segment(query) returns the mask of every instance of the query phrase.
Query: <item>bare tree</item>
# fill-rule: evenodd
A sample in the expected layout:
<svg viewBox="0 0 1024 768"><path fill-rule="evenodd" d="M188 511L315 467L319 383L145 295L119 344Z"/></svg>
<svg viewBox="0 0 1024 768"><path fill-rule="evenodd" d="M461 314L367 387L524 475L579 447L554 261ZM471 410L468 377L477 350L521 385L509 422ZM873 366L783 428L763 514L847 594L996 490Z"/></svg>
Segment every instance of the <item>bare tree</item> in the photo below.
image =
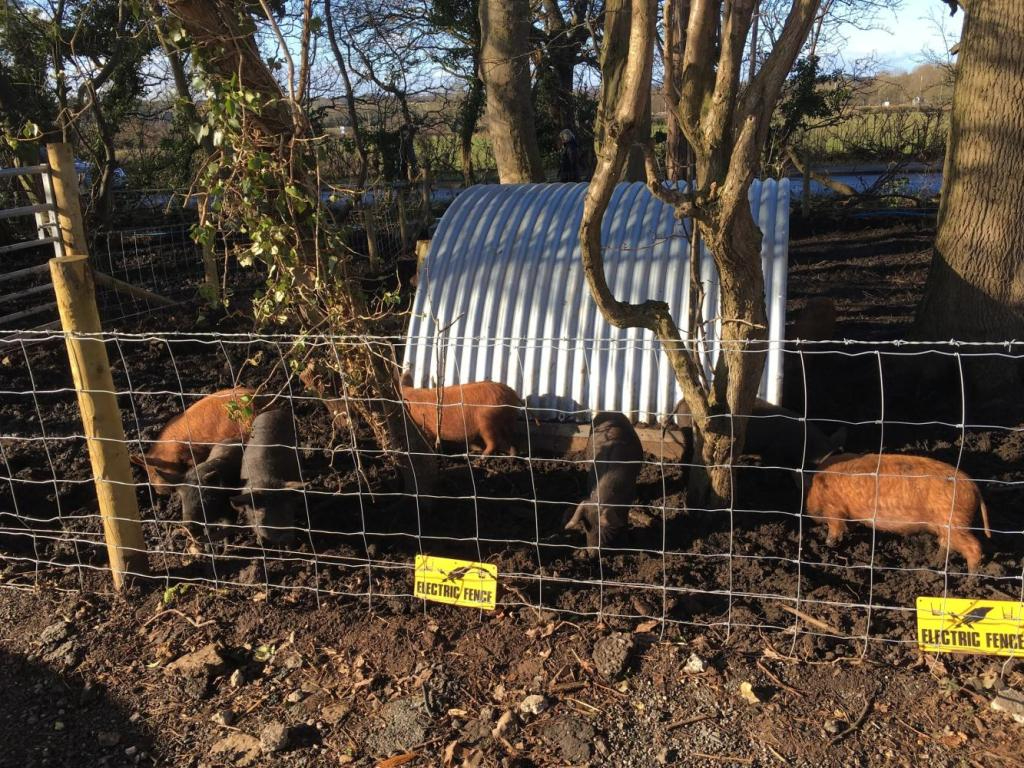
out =
<svg viewBox="0 0 1024 768"><path fill-rule="evenodd" d="M678 102L670 104L695 155L695 187L684 192L666 188L658 174L649 141L646 148L648 184L652 192L674 206L678 216L691 218L715 259L721 282L721 351L710 387L704 387L699 362L689 349L667 304L654 300L632 304L615 299L605 277L600 233L603 216L639 127L651 74L657 3L653 0L633 0L629 47L623 75L622 98L608 124L607 133L585 201L580 236L585 273L594 298L608 322L617 327L641 327L653 331L660 340L693 415L698 448L707 470L710 488L697 481L698 496L710 489L712 502L726 503L731 493L731 456L742 446L746 427L744 416L752 407L764 363L767 328L760 254L761 234L751 214L747 194L760 161L770 119L784 82L805 41L818 10L819 0L793 0L781 33L751 82L741 89L740 77L755 0L693 0L690 9ZM711 414L732 413L737 419L707 419ZM674 74L666 71L665 80L671 82ZM670 51L675 40L666 39Z"/></svg>
<svg viewBox="0 0 1024 768"><path fill-rule="evenodd" d="M529 59L530 51L530 29L529 6L526 0L480 0L481 52L481 78L486 86L487 124L501 183L544 182L544 174L537 141L530 87Z"/></svg>

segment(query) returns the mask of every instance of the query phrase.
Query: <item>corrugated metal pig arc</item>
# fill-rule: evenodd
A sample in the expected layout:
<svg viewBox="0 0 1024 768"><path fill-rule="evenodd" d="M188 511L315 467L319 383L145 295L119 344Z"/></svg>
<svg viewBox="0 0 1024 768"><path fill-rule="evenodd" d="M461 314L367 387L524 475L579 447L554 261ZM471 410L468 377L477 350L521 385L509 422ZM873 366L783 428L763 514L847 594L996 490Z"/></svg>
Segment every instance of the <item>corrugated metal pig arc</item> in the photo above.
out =
<svg viewBox="0 0 1024 768"><path fill-rule="evenodd" d="M656 339L649 331L613 328L604 321L592 300L582 270L577 236L587 184L539 184L535 185L477 185L458 196L442 218L422 267L404 356L417 386L444 385L489 379L506 383L520 393L539 418L588 420L592 410L617 410L640 422L655 422L672 409L681 395ZM689 336L689 222L683 223L642 184L618 184L609 205L602 233L608 282L617 298L635 302L652 299L667 301L684 334ZM789 180L754 182L750 192L751 209L764 234L762 249L769 317L769 357L759 394L778 403L781 387L788 249ZM705 366L709 373L717 357L720 328L717 273L710 255L702 251L700 273L705 292L703 311L707 329Z"/></svg>

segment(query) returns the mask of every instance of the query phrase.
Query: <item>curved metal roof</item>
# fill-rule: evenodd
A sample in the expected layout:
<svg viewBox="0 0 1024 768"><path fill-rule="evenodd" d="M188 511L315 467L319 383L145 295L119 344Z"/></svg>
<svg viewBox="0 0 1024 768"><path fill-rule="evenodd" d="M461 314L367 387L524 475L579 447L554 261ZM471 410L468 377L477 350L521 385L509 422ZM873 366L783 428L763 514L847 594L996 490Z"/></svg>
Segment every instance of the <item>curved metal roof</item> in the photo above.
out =
<svg viewBox="0 0 1024 768"><path fill-rule="evenodd" d="M671 411L682 394L653 334L642 329L615 329L604 320L592 299L583 274L578 234L587 184L474 185L458 196L443 216L419 272L419 282L404 356L416 386L448 385L487 379L502 382L516 390L541 419L588 420L592 410L619 410L635 421L654 422ZM633 302L654 299L667 301L686 339L690 300L688 222L682 222L641 183L617 184L604 219L602 237L607 278L615 297ZM764 235L762 248L771 341L784 339L789 217L789 181L754 182L750 192L751 209ZM772 343L759 395L775 403L781 398L782 348ZM710 254L702 252L700 270L705 295L703 318L718 317L718 277ZM710 322L704 351L708 371L715 360L719 323Z"/></svg>

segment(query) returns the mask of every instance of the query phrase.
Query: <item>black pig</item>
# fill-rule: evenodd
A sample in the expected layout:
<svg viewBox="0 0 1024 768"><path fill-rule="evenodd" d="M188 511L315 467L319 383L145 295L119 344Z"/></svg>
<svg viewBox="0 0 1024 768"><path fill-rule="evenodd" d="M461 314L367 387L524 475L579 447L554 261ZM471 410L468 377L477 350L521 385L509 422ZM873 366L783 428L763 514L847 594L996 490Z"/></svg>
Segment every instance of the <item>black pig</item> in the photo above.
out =
<svg viewBox="0 0 1024 768"><path fill-rule="evenodd" d="M626 525L629 506L636 496L636 481L640 471L643 454L642 445L632 425L623 414L612 412L599 412L592 421L592 443L589 449L594 458L594 468L590 476L590 496L577 506L565 529L571 531L585 532L588 547L612 543Z"/></svg>
<svg viewBox="0 0 1024 768"><path fill-rule="evenodd" d="M241 479L246 482L243 492L231 498L230 503L238 512L244 512L260 541L283 544L292 541L296 510L301 501L299 490L302 486L296 446L297 441L292 414L286 409L277 409L259 414L253 422L252 435L244 450L241 468Z"/></svg>
<svg viewBox="0 0 1024 768"><path fill-rule="evenodd" d="M237 493L241 485L240 477L243 449L241 443L215 445L206 460L189 469L184 478L184 483L176 487L182 506L182 519L187 524L232 523L229 504L231 497Z"/></svg>

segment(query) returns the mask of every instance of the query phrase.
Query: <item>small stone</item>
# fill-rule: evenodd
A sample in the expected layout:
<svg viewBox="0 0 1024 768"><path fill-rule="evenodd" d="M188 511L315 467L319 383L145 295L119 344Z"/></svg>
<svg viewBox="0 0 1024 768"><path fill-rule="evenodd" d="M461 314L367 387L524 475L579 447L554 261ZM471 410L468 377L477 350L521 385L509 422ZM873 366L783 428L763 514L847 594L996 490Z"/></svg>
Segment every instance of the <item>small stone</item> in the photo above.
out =
<svg viewBox="0 0 1024 768"><path fill-rule="evenodd" d="M683 671L689 674L700 674L706 671L707 667L707 663L699 656L695 653L691 653L687 661L683 667Z"/></svg>
<svg viewBox="0 0 1024 768"><path fill-rule="evenodd" d="M210 750L210 755L222 762L230 764L239 768L246 768L253 765L258 761L261 750L260 741L254 737L244 733L231 732L212 746Z"/></svg>
<svg viewBox="0 0 1024 768"><path fill-rule="evenodd" d="M128 757L134 757L138 751L138 747L134 746L129 746L124 750L124 754Z"/></svg>
<svg viewBox="0 0 1024 768"><path fill-rule="evenodd" d="M836 719L826 719L823 725L825 732L830 735L837 735L844 729L840 721Z"/></svg>
<svg viewBox="0 0 1024 768"><path fill-rule="evenodd" d="M165 674L189 677L204 675L212 676L222 671L225 663L220 646L215 643L211 643L192 653L183 655L165 667Z"/></svg>
<svg viewBox="0 0 1024 768"><path fill-rule="evenodd" d="M663 747L658 753L655 758L656 762L661 765L667 765L675 761L676 757L675 750L668 747Z"/></svg>
<svg viewBox="0 0 1024 768"><path fill-rule="evenodd" d="M79 650L76 641L72 639L68 639L49 652L43 655L43 661L48 663L65 667L71 667L76 665L79 659Z"/></svg>
<svg viewBox="0 0 1024 768"><path fill-rule="evenodd" d="M65 725L63 721L55 721L53 727L55 731L61 731L65 730Z"/></svg>
<svg viewBox="0 0 1024 768"><path fill-rule="evenodd" d="M595 746L598 752L603 756L607 756L609 753L609 748L606 741L602 737L598 737L595 741Z"/></svg>
<svg viewBox="0 0 1024 768"><path fill-rule="evenodd" d="M351 706L346 703L335 703L323 708L321 715L325 723L335 724L342 720L351 710Z"/></svg>
<svg viewBox="0 0 1024 768"><path fill-rule="evenodd" d="M341 754L338 759L337 762L342 765L352 764L355 760L355 757L349 754Z"/></svg>
<svg viewBox="0 0 1024 768"><path fill-rule="evenodd" d="M301 691L296 690L289 693L286 697L286 702L294 704L302 701L305 696Z"/></svg>
<svg viewBox="0 0 1024 768"><path fill-rule="evenodd" d="M246 682L244 674L241 669L236 669L231 675L229 679L229 684L235 688L241 687Z"/></svg>
<svg viewBox="0 0 1024 768"><path fill-rule="evenodd" d="M519 711L524 714L533 715L537 715L544 711L548 706L548 701L543 695L533 694L524 698L519 705Z"/></svg>
<svg viewBox="0 0 1024 768"><path fill-rule="evenodd" d="M492 694L493 699L498 702L502 702L505 696L505 688L503 684L499 682L494 688Z"/></svg>
<svg viewBox="0 0 1024 768"><path fill-rule="evenodd" d="M142 717L140 712L133 712L129 717L129 722L134 723L138 722Z"/></svg>
<svg viewBox="0 0 1024 768"><path fill-rule="evenodd" d="M993 710L1003 712L1010 715L1017 723L1024 723L1024 693L1010 688L1006 688L999 692L991 702L989 707Z"/></svg>
<svg viewBox="0 0 1024 768"><path fill-rule="evenodd" d="M296 669L301 668L303 661L302 657L298 652L293 651L289 652L285 652L276 662L285 668L293 670Z"/></svg>
<svg viewBox="0 0 1024 768"><path fill-rule="evenodd" d="M213 722L219 725L227 727L232 726L236 719L235 714L231 709L224 709L215 713L211 718Z"/></svg>
<svg viewBox="0 0 1024 768"><path fill-rule="evenodd" d="M113 732L99 731L97 734L97 742L102 747L112 747L117 745L120 741L121 737L119 733Z"/></svg>
<svg viewBox="0 0 1024 768"><path fill-rule="evenodd" d="M592 656L598 672L608 679L618 678L624 671L635 646L635 641L632 635L624 633L613 633L598 640L595 644Z"/></svg>
<svg viewBox="0 0 1024 768"><path fill-rule="evenodd" d="M260 740L262 751L266 754L271 754L284 750L288 743L289 734L288 729L283 723L277 722L272 722L263 729L260 734Z"/></svg>

